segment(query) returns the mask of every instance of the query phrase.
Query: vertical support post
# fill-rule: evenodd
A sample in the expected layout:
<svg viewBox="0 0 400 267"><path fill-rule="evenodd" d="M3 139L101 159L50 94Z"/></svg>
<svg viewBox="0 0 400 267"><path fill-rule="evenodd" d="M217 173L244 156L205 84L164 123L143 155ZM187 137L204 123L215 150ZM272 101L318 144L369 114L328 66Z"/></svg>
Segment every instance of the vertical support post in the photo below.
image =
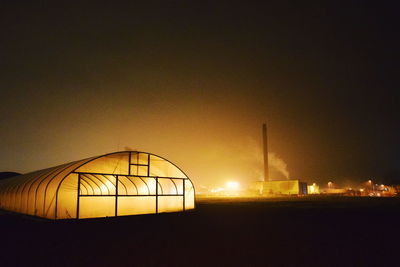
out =
<svg viewBox="0 0 400 267"><path fill-rule="evenodd" d="M183 185L182 183L183 187L183 211L185 211L185 179L183 179Z"/></svg>
<svg viewBox="0 0 400 267"><path fill-rule="evenodd" d="M78 174L78 183L77 198L77 203L76 214L76 218L79 219L79 215L80 199L80 190L81 178L81 174Z"/></svg>
<svg viewBox="0 0 400 267"><path fill-rule="evenodd" d="M148 156L147 161L148 159L147 163L148 167L147 165L147 176L150 176L150 154L148 154Z"/></svg>
<svg viewBox="0 0 400 267"><path fill-rule="evenodd" d="M158 214L158 177L155 177L156 183L156 214Z"/></svg>
<svg viewBox="0 0 400 267"><path fill-rule="evenodd" d="M118 215L118 188L119 178L118 180L119 176L117 174L116 177L116 184L115 199L115 217L119 216Z"/></svg>
<svg viewBox="0 0 400 267"><path fill-rule="evenodd" d="M129 155L128 170L128 175L131 175L131 153L132 153L130 150Z"/></svg>

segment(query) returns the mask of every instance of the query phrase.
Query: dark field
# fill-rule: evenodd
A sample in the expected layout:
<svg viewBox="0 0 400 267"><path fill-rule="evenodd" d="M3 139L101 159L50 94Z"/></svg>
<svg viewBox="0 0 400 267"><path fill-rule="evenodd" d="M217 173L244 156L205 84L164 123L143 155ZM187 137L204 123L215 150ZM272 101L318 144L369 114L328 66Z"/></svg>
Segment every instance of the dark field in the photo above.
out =
<svg viewBox="0 0 400 267"><path fill-rule="evenodd" d="M198 201L196 210L192 212L73 221L47 221L5 213L0 214L1 236L1 266L12 265L28 265L113 266L117 265L128 266L256 266L377 266L400 265L400 198L319 198L265 199L261 200L241 199L211 199Z"/></svg>

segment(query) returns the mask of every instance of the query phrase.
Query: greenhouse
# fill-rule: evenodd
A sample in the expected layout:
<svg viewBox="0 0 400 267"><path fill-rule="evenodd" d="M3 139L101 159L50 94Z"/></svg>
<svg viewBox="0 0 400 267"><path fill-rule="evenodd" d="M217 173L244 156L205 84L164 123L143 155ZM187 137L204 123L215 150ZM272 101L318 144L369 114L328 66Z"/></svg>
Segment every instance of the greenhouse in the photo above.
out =
<svg viewBox="0 0 400 267"><path fill-rule="evenodd" d="M191 181L184 172L171 162L159 156L150 153L133 151L122 151L85 159L46 169L20 175L0 181L0 208L6 210L51 219L74 219L149 214L167 212L176 212L194 209L195 205L195 190Z"/></svg>

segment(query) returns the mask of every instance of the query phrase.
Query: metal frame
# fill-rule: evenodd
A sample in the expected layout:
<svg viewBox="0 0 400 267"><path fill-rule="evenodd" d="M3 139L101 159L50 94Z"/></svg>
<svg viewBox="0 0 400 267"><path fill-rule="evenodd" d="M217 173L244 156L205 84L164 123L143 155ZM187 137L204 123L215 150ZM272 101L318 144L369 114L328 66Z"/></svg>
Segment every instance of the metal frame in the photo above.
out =
<svg viewBox="0 0 400 267"><path fill-rule="evenodd" d="M128 175L92 172L86 172L72 171L71 173L78 175L78 188L77 199L76 218L79 219L80 213L80 197L115 197L115 212L114 216L118 217L118 197L155 197L155 214L159 213L159 205L158 200L160 196L179 196L183 198L182 211L186 211L185 204L185 180L189 178L173 177L168 177L150 176L150 154L147 153L147 164L139 164L139 154L145 152L136 152L137 160L136 158L136 163L132 163L132 151L129 151L128 162ZM95 194L96 190L92 187L93 194L89 194L88 189L86 194L82 194L81 186L85 187L82 182L84 181L90 185L85 178L91 180L99 189L100 194ZM164 194L163 187L159 181L161 179L170 180L175 188L176 194ZM143 166L147 167L147 176L142 175L132 174L131 170L132 166ZM140 179L146 186L148 190L148 194L139 194L138 186L133 179ZM110 194L110 190L106 184L97 176L102 176L112 184L115 186L115 194ZM151 194L149 184L142 178L147 178L154 179L155 183L155 194ZM129 194L128 189L129 185L119 178L123 177L133 185L136 191L136 194ZM174 180L182 180L182 194L179 194L179 190ZM119 188L120 185L124 186L126 194L119 194ZM111 180L106 177L112 175L115 179L115 185ZM106 187L108 192L107 194L103 194L102 186ZM96 182L90 177L96 178L98 181ZM138 173L138 167L135 172ZM160 187L161 192L158 191ZM98 183L100 180L100 186Z"/></svg>
<svg viewBox="0 0 400 267"><path fill-rule="evenodd" d="M141 151L118 151L120 152L115 152L87 159L84 163L81 164L76 167L69 173L64 176L60 182L56 191L55 219L57 219L58 201L58 193L62 183L66 179L69 174L74 173L79 175L86 172L77 172L76 170L84 165L89 163L99 158L115 154L128 153L128 172L128 176L132 176L140 178L143 182L147 185L143 180L142 177L149 178L171 178L169 177L162 177L150 176L131 175L131 166L134 165L138 166L142 166L144 164L139 164L139 155L140 153L148 155L148 165L150 161L149 160L151 155L155 156L171 164L176 168L183 173L186 178L176 177L172 178L175 179L190 180L186 173L176 165L170 161L165 158L155 154ZM137 163L132 164L132 152L137 156ZM113 173L92 173L88 172L88 174L109 175L116 175ZM158 197L156 197L156 213L158 213ZM191 181L193 192L195 198L195 189L193 184ZM185 211L185 201L183 201L183 211ZM194 198L194 207L195 209L196 203ZM149 174L150 167L149 165L148 170ZM183 187L183 191L185 191L185 187ZM120 176L126 176L125 174ZM155 187L158 189L158 186Z"/></svg>

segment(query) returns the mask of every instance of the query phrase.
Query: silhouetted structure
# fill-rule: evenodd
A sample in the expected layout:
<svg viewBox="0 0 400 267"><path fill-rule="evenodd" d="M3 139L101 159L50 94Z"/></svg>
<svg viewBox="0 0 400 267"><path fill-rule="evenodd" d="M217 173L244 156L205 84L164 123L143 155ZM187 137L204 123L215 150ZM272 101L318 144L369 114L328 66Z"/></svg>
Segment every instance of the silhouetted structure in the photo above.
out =
<svg viewBox="0 0 400 267"><path fill-rule="evenodd" d="M263 127L263 143L264 167L264 181L269 181L269 170L268 153L268 141L267 130L267 126L264 122Z"/></svg>
<svg viewBox="0 0 400 267"><path fill-rule="evenodd" d="M0 180L5 179L16 176L21 175L20 173L14 172L0 172Z"/></svg>

